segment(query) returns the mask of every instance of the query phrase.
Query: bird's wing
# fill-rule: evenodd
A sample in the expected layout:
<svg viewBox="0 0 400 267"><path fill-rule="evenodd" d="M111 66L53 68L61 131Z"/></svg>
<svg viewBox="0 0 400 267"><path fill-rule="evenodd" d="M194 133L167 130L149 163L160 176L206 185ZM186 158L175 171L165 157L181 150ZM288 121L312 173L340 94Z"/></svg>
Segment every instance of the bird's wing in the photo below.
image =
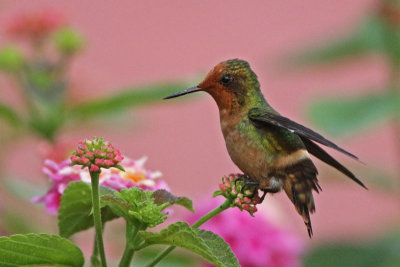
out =
<svg viewBox="0 0 400 267"><path fill-rule="evenodd" d="M324 150L319 146L312 141L305 137L300 137L306 147L307 151L322 161L338 170L360 185L366 189L367 189L365 185L350 171L340 163L331 156Z"/></svg>
<svg viewBox="0 0 400 267"><path fill-rule="evenodd" d="M308 128L293 121L276 113L271 112L271 110L264 108L253 108L249 110L248 115L249 119L258 127L268 126L272 125L287 129L291 132L296 134L302 138L307 138L326 146L330 147L347 155L353 158L358 160L358 157L343 149L338 146L332 142L328 140L321 135Z"/></svg>

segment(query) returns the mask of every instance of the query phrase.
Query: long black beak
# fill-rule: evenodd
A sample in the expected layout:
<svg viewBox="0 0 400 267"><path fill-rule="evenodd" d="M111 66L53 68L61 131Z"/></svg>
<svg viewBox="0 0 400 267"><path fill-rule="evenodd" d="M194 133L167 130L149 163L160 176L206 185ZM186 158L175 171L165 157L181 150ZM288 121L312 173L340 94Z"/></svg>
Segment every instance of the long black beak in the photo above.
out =
<svg viewBox="0 0 400 267"><path fill-rule="evenodd" d="M197 86L194 87L192 87L185 90L168 96L163 98L164 99L169 99L177 97L188 94L196 92L203 90Z"/></svg>

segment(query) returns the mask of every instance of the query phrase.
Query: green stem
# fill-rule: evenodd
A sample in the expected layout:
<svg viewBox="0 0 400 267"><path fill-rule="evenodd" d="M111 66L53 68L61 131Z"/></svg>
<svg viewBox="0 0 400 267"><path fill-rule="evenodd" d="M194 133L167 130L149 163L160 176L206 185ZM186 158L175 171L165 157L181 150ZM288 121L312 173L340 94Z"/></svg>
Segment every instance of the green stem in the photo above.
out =
<svg viewBox="0 0 400 267"><path fill-rule="evenodd" d="M63 79L67 69L69 66L71 62L72 58L72 56L68 54L63 54L60 58L56 66L53 74L54 78L59 79L59 80Z"/></svg>
<svg viewBox="0 0 400 267"><path fill-rule="evenodd" d="M230 199L226 199L224 203L219 206L205 215L192 225L193 228L197 228L199 227L212 218L225 210L231 207L232 203L232 200Z"/></svg>
<svg viewBox="0 0 400 267"><path fill-rule="evenodd" d="M193 228L197 228L215 216L229 208L232 204L232 200L228 199L226 199L224 203L219 206L205 215L192 225ZM148 267L152 267L156 265L158 263L172 251L177 247L175 246L170 246L159 254L156 257L152 262L145 266Z"/></svg>
<svg viewBox="0 0 400 267"><path fill-rule="evenodd" d="M100 260L98 256L99 256L99 252L97 244L97 239L96 234L94 238L93 248L93 252L90 259L91 265L92 267L96 267L100 266Z"/></svg>
<svg viewBox="0 0 400 267"><path fill-rule="evenodd" d="M177 247L175 246L171 246L169 247L161 252L161 253L157 255L155 259L150 263L145 267L152 267L156 265L158 263L171 252Z"/></svg>
<svg viewBox="0 0 400 267"><path fill-rule="evenodd" d="M134 243L136 237L140 227L139 226L135 227L131 223L127 221L126 224L126 243L124 252L121 260L119 264L119 267L129 267L133 257L135 251L131 244L129 243Z"/></svg>
<svg viewBox="0 0 400 267"><path fill-rule="evenodd" d="M90 172L92 189L92 197L93 213L94 223L98 248L101 260L101 266L103 267L107 267L106 259L105 254L102 233L102 224L100 207L99 188L99 178L100 172Z"/></svg>

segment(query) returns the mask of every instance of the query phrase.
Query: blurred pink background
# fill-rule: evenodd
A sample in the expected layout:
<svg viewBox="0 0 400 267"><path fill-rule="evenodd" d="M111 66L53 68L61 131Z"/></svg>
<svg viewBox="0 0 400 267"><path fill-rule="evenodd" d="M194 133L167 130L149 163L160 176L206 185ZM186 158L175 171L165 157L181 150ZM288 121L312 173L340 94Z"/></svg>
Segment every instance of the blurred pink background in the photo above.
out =
<svg viewBox="0 0 400 267"><path fill-rule="evenodd" d="M328 95L353 95L359 92L358 88L373 87L385 80L386 73L380 60L372 57L365 62L341 64L329 69L315 68L302 71L283 71L279 64L280 57L295 49L347 30L378 2L370 0L338 1L318 0L294 1L284 0L262 1L117 1L60 1L2 0L0 4L0 25L14 13L48 7L64 11L72 25L87 37L87 49L74 61L71 75L74 99L87 99L109 93L127 86L144 84L156 81L167 81L185 78L191 80L195 86L213 66L221 61L232 58L247 59L259 77L263 92L269 103L286 116L310 126L304 111L309 100ZM222 175L238 171L228 156L219 124L218 110L211 97L204 95L160 102L149 107L133 110L125 116L123 124L117 123L100 127L89 127L82 129L69 129L62 134L62 139L74 143L85 137L103 136L112 141L126 155L136 159L144 155L150 156L146 167L152 170L161 170L174 193L191 197L195 202L216 189ZM371 189L367 192L339 173L317 162L320 172L319 180L323 190L316 198L317 213L312 216L315 237L309 242L318 242L327 238L343 238L350 239L379 235L400 219L400 196L390 195L367 184ZM368 165L377 165L392 171L398 159L392 146L393 135L388 127L353 139L347 140L332 138L337 143L357 155ZM31 137L8 145L4 164L8 172L44 184L44 179L41 173L41 160L37 155L37 140ZM298 232L304 239L308 239L303 223L284 194L267 197L262 211L273 215L276 221ZM0 83L1 100L16 101L17 95L2 76ZM363 166L335 152L331 152L359 174ZM18 164L21 160L30 164L22 167ZM0 34L0 42L4 44L4 38Z"/></svg>

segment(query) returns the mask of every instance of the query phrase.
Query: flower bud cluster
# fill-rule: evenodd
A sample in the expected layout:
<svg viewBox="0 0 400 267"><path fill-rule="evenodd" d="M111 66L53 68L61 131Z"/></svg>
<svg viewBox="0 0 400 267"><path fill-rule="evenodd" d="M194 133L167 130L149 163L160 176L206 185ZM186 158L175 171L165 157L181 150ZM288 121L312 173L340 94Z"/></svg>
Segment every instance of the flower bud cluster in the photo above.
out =
<svg viewBox="0 0 400 267"><path fill-rule="evenodd" d="M16 48L12 46L7 46L0 49L0 70L3 70L11 73L12 72L16 72L22 69L23 66L25 62L22 54L21 51Z"/></svg>
<svg viewBox="0 0 400 267"><path fill-rule="evenodd" d="M61 26L66 24L66 20L62 14L54 10L41 10L37 12L22 13L13 17L6 26L6 33L11 36L20 38L36 40L41 40L48 36Z"/></svg>
<svg viewBox="0 0 400 267"><path fill-rule="evenodd" d="M78 32L71 28L63 28L65 29L61 29L55 33L54 38L55 44L59 51L65 55L71 55L81 50L82 50L83 46L84 46L84 42L83 38Z"/></svg>
<svg viewBox="0 0 400 267"><path fill-rule="evenodd" d="M84 169L84 167L88 167L91 172L96 172L100 171L100 168L112 168L110 167L123 168L117 164L119 164L122 161L123 157L118 149L114 148L113 145L108 142L103 141L103 138L96 138L96 137L91 140L84 140L79 142L78 147L71 157L72 165L81 165Z"/></svg>
<svg viewBox="0 0 400 267"><path fill-rule="evenodd" d="M240 174L231 174L222 178L222 182L219 186L221 194L227 198L233 200L234 206L237 206L240 210L244 210L248 211L252 216L257 210L256 205L260 202L260 198L258 194L258 188L253 185L246 185L246 181L241 178L244 175Z"/></svg>

